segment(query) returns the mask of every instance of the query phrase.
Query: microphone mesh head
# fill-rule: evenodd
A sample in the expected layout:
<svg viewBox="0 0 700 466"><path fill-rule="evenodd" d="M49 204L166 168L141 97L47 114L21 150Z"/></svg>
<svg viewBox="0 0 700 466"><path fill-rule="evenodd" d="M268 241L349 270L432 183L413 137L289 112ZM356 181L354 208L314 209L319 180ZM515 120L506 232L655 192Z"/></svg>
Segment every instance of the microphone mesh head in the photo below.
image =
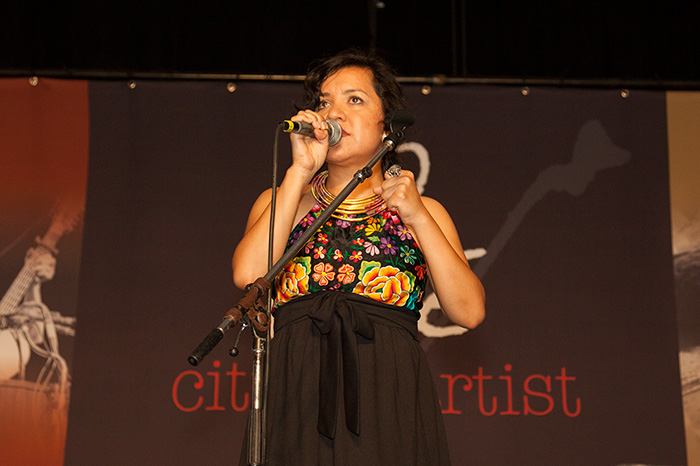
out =
<svg viewBox="0 0 700 466"><path fill-rule="evenodd" d="M332 119L328 119L326 122L328 126L329 142L329 146L332 146L336 144L341 140L342 134L342 130L338 122Z"/></svg>

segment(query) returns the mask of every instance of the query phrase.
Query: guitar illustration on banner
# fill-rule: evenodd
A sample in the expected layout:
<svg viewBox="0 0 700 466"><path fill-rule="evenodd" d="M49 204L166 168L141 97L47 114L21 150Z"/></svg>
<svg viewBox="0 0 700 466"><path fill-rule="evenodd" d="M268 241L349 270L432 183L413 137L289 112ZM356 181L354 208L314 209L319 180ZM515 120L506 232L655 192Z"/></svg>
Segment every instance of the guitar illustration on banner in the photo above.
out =
<svg viewBox="0 0 700 466"><path fill-rule="evenodd" d="M57 312L52 312L41 299L41 284L52 279L55 273L57 251L56 246L61 237L74 229L82 214L82 205L74 199L66 198L56 207L50 226L44 236L36 238L36 245L27 251L23 266L0 302L0 393L32 385L34 391L51 397L57 408L66 409L69 389L69 374L66 362L59 352L58 333L73 336L75 317L66 317ZM26 380L26 368L33 354L43 357L46 361L36 380L32 382Z"/></svg>

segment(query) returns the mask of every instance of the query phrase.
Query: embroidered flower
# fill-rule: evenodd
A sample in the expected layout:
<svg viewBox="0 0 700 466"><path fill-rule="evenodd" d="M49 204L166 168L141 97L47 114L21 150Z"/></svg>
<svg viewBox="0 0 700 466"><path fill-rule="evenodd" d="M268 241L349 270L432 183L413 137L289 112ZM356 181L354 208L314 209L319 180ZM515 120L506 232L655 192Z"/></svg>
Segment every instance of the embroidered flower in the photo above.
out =
<svg viewBox="0 0 700 466"><path fill-rule="evenodd" d="M313 215L309 213L299 222L301 226L305 228L309 226L313 223L315 219Z"/></svg>
<svg viewBox="0 0 700 466"><path fill-rule="evenodd" d="M318 242L323 243L321 244L327 245L329 241L328 236L328 235L324 233L320 233L317 237Z"/></svg>
<svg viewBox="0 0 700 466"><path fill-rule="evenodd" d="M337 280L343 284L347 284L352 283L355 279L356 275L354 272L354 267L348 264L344 264L338 269Z"/></svg>
<svg viewBox="0 0 700 466"><path fill-rule="evenodd" d="M333 257L334 260L338 261L342 261L343 259L343 254L341 250L339 249L335 249Z"/></svg>
<svg viewBox="0 0 700 466"><path fill-rule="evenodd" d="M390 238L381 238L381 244L380 246L384 253L388 255L391 254L391 255L395 255L398 251L396 244L394 240Z"/></svg>
<svg viewBox="0 0 700 466"><path fill-rule="evenodd" d="M423 265L419 265L415 267L415 271L418 278L422 280L427 272L427 267Z"/></svg>
<svg viewBox="0 0 700 466"><path fill-rule="evenodd" d="M374 223L369 225L365 228L365 236L369 236L373 234L382 230L382 226L378 223Z"/></svg>
<svg viewBox="0 0 700 466"><path fill-rule="evenodd" d="M328 263L317 263L313 268L314 272L315 272L312 276L315 281L319 283L320 286L326 286L331 281L335 278L335 272L333 272L334 269L332 265Z"/></svg>
<svg viewBox="0 0 700 466"><path fill-rule="evenodd" d="M414 292L410 293L409 298L405 305L405 307L415 310L416 304L421 299L422 295L422 290L421 292L417 291L412 291Z"/></svg>
<svg viewBox="0 0 700 466"><path fill-rule="evenodd" d="M337 219L336 221L336 225L342 228L348 228L352 223L348 221L340 219Z"/></svg>
<svg viewBox="0 0 700 466"><path fill-rule="evenodd" d="M327 250L321 246L320 246L314 249L314 256L312 256L316 259L321 259L325 258L325 254L327 253Z"/></svg>
<svg viewBox="0 0 700 466"><path fill-rule="evenodd" d="M381 267L380 262L363 262L360 271L360 281L352 291L378 301L399 306L403 306L407 304L416 278L409 272L402 272L398 268L391 266L387 266Z"/></svg>
<svg viewBox="0 0 700 466"><path fill-rule="evenodd" d="M365 247L365 252L372 256L378 255L380 252L379 248L373 243L369 241L366 241L363 245L364 249Z"/></svg>
<svg viewBox="0 0 700 466"><path fill-rule="evenodd" d="M357 263L358 261L362 260L362 252L360 251L353 251L350 255L349 259Z"/></svg>
<svg viewBox="0 0 700 466"><path fill-rule="evenodd" d="M277 294L277 305L283 304L289 301L296 296L309 294L309 290L308 286L309 278L308 272L310 271L310 258L295 258L287 264L278 277L276 286Z"/></svg>
<svg viewBox="0 0 700 466"><path fill-rule="evenodd" d="M401 251L400 257L404 260L404 262L414 265L416 260L415 250L411 248L408 247L410 246L402 246L401 249L400 247Z"/></svg>
<svg viewBox="0 0 700 466"><path fill-rule="evenodd" d="M395 230L398 237L403 241L408 240L406 239L411 240L413 239L409 229L407 228L402 224L397 224Z"/></svg>
<svg viewBox="0 0 700 466"><path fill-rule="evenodd" d="M289 243L290 246L294 244L301 236L303 234L303 230L299 229L292 234Z"/></svg>

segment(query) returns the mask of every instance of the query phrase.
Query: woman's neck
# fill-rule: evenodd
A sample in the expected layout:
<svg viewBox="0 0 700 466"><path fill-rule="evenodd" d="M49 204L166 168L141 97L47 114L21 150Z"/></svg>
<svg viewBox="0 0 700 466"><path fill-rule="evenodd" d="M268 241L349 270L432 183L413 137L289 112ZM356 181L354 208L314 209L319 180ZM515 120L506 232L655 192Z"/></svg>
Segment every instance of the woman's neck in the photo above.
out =
<svg viewBox="0 0 700 466"><path fill-rule="evenodd" d="M329 166L329 174L326 183L326 189L333 194L336 195L342 191L353 178L358 170L365 167L345 167ZM364 198L374 194L373 189L381 185L384 180L384 175L381 170L381 161L376 164L372 170L372 176L358 185L347 198Z"/></svg>

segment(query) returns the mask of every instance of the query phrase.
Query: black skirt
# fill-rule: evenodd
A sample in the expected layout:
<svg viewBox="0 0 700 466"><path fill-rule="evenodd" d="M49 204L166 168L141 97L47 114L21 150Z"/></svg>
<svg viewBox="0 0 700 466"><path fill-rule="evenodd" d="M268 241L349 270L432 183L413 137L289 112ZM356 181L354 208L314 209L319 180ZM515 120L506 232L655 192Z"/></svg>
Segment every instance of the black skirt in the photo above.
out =
<svg viewBox="0 0 700 466"><path fill-rule="evenodd" d="M338 292L324 292L291 301L275 311L275 332L269 348L269 370L266 433L266 465L271 466L346 466L448 466L450 462L441 410L425 355L417 338L417 316L413 311L382 304L358 295ZM246 464L245 443L241 463Z"/></svg>

